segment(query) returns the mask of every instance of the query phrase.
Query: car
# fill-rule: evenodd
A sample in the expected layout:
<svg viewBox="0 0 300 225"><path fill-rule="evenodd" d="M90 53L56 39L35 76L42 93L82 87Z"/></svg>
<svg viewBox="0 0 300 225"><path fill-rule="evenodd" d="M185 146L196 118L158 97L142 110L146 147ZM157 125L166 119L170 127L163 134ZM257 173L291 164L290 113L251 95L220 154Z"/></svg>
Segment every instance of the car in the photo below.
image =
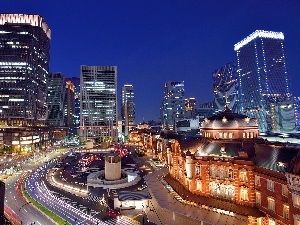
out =
<svg viewBox="0 0 300 225"><path fill-rule="evenodd" d="M136 189L139 191L143 190L148 187L147 184L142 184L141 186Z"/></svg>

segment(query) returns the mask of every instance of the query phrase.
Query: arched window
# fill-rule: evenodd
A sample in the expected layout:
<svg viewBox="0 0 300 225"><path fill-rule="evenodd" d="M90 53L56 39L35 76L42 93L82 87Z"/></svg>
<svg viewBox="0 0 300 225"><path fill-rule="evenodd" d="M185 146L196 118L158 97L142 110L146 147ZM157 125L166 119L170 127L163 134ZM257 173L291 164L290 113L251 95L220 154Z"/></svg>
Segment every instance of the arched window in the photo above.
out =
<svg viewBox="0 0 300 225"><path fill-rule="evenodd" d="M200 163L199 165L197 162L195 169L195 175L200 175L201 171Z"/></svg>
<svg viewBox="0 0 300 225"><path fill-rule="evenodd" d="M244 188L241 188L240 193L240 200L243 201L248 201L248 189Z"/></svg>

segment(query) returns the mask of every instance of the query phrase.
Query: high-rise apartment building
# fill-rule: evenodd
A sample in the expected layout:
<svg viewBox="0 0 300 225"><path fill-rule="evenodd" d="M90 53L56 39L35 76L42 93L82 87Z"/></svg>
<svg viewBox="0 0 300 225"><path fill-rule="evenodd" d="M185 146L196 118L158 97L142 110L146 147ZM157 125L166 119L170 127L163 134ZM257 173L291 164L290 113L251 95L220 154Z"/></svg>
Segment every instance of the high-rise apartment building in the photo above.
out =
<svg viewBox="0 0 300 225"><path fill-rule="evenodd" d="M39 125L44 124L47 117L47 105L46 101L47 95L47 81L49 66L49 57L51 32L45 20L40 15L16 14L0 14L0 104L0 117L8 124L21 126L24 125Z"/></svg>
<svg viewBox="0 0 300 225"><path fill-rule="evenodd" d="M102 142L113 141L117 141L117 77L117 66L90 66L82 65L80 73L80 108L81 114L80 131L80 135L84 140L91 139Z"/></svg>
<svg viewBox="0 0 300 225"><path fill-rule="evenodd" d="M221 112L225 110L224 109L226 103L230 109L234 112L237 112L238 98L237 99L238 87L238 82L235 63L231 62L225 65L214 71L212 75L213 83L213 90L215 107L217 112Z"/></svg>
<svg viewBox="0 0 300 225"><path fill-rule="evenodd" d="M281 123L274 126L272 116L274 116L271 112L271 104L288 100L291 96L290 87L288 76L286 53L284 39L284 34L281 32L276 32L260 30L257 30L241 41L233 46L237 56L237 65L239 88L239 112L245 114L250 117L254 117L258 119L259 128L260 132L272 131L278 127L285 127Z"/></svg>
<svg viewBox="0 0 300 225"><path fill-rule="evenodd" d="M165 83L164 92L164 98L162 102L161 109L161 113L162 125L163 129L168 130L175 131L176 120L180 120L180 119L184 118L185 106L185 94L184 83L183 81L177 82L173 81L171 82L167 82Z"/></svg>
<svg viewBox="0 0 300 225"><path fill-rule="evenodd" d="M125 84L122 88L122 98L121 112L122 120L124 121L122 124L122 134L123 132L126 137L128 135L128 131L135 125L135 110L134 93L134 89L132 85L130 84Z"/></svg>
<svg viewBox="0 0 300 225"><path fill-rule="evenodd" d="M48 84L48 95L47 100L48 110L48 114L47 125L50 126L63 126L65 125L64 120L64 102L66 89L65 87L66 79L64 75L62 73L58 72L52 72L54 73L49 73Z"/></svg>

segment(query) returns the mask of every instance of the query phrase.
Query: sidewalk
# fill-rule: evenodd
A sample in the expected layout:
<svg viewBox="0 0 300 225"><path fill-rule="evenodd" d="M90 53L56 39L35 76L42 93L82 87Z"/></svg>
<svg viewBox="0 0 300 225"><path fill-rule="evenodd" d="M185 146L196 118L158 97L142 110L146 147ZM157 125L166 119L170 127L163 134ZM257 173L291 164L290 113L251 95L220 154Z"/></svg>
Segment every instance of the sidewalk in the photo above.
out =
<svg viewBox="0 0 300 225"><path fill-rule="evenodd" d="M185 224L192 225L196 224L207 225L248 225L248 218L244 216L232 216L212 211L213 210L204 209L197 206L186 204L175 199L167 190L164 185L160 182L159 178L164 175L168 173L168 169L163 168L145 176L144 178L147 182L152 198L150 202L150 208L146 212L150 221L155 223L159 225L180 225Z"/></svg>

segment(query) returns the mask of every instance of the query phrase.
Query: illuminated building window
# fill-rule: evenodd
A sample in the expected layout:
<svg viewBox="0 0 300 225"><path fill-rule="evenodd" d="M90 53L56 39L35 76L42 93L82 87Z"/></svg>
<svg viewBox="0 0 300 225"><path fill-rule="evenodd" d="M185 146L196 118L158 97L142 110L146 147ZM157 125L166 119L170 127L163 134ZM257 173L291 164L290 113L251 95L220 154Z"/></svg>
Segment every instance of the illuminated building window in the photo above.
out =
<svg viewBox="0 0 300 225"><path fill-rule="evenodd" d="M282 185L282 195L286 197L288 196L288 190L287 185Z"/></svg>
<svg viewBox="0 0 300 225"><path fill-rule="evenodd" d="M220 166L219 169L219 179L224 179L225 173L224 167Z"/></svg>
<svg viewBox="0 0 300 225"><path fill-rule="evenodd" d="M271 191L274 191L274 181L271 180L267 180L267 189Z"/></svg>
<svg viewBox="0 0 300 225"><path fill-rule="evenodd" d="M275 212L275 202L274 198L270 197L269 196L267 200L268 202L268 209L274 212Z"/></svg>
<svg viewBox="0 0 300 225"><path fill-rule="evenodd" d="M289 206L288 205L284 205L283 208L283 216L285 219L289 219Z"/></svg>
<svg viewBox="0 0 300 225"><path fill-rule="evenodd" d="M276 225L276 223L273 219L269 219L268 221L268 225Z"/></svg>
<svg viewBox="0 0 300 225"><path fill-rule="evenodd" d="M257 225L263 225L261 216L260 218L257 218Z"/></svg>
<svg viewBox="0 0 300 225"><path fill-rule="evenodd" d="M195 173L196 175L200 175L201 171L200 165L198 163L195 168Z"/></svg>
<svg viewBox="0 0 300 225"><path fill-rule="evenodd" d="M260 206L261 202L261 193L260 192L256 192L256 204L259 204Z"/></svg>
<svg viewBox="0 0 300 225"><path fill-rule="evenodd" d="M248 201L248 190L243 188L241 188L240 193L240 200L243 201Z"/></svg>
<svg viewBox="0 0 300 225"><path fill-rule="evenodd" d="M232 133L229 133L229 137L230 139L234 137L233 136Z"/></svg>
<svg viewBox="0 0 300 225"><path fill-rule="evenodd" d="M224 133L224 138L226 139L228 134L229 133Z"/></svg>
<svg viewBox="0 0 300 225"><path fill-rule="evenodd" d="M223 133L221 132L219 132L219 137L222 138L223 138Z"/></svg>
<svg viewBox="0 0 300 225"><path fill-rule="evenodd" d="M243 170L239 172L239 177L241 182L247 182L247 171Z"/></svg>
<svg viewBox="0 0 300 225"><path fill-rule="evenodd" d="M202 192L202 181L201 180L197 180L196 185L196 190L200 192Z"/></svg>
<svg viewBox="0 0 300 225"><path fill-rule="evenodd" d="M260 176L255 175L255 185L260 186L261 185L260 180Z"/></svg>
<svg viewBox="0 0 300 225"><path fill-rule="evenodd" d="M296 207L300 208L300 196L296 194L293 193L292 195L293 205Z"/></svg>

